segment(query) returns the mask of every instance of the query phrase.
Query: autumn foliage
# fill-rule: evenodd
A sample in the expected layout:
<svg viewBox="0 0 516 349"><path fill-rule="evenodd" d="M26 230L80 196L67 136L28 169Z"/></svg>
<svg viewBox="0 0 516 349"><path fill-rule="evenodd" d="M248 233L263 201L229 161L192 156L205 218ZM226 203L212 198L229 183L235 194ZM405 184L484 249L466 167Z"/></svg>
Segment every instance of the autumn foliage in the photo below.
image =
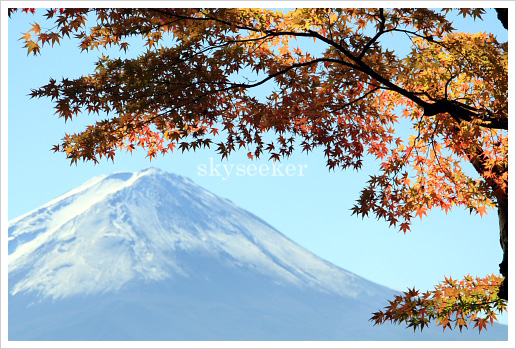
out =
<svg viewBox="0 0 516 349"><path fill-rule="evenodd" d="M117 150L133 151L137 147L145 148L150 158L176 150L187 151L213 146L223 159L238 149L245 149L251 159L265 155L274 162L288 157L296 150L309 152L316 148L323 148L328 167L360 169L365 155L372 155L381 163L378 173L370 178L352 210L353 214L364 217L371 213L406 234L414 217L425 217L430 209L439 208L447 212L455 206L462 206L479 215L486 214L488 209L502 207L505 218L508 187L508 44L487 33L466 34L454 31L450 9L344 9L304 8L288 11L261 9L195 9L191 8L107 9L48 9L45 16L55 24L47 31L35 22L22 39L28 54L39 54L45 45L53 45L68 37L76 38L81 52L117 46L121 49L120 58L101 55L93 73L76 79L50 80L47 85L32 90L31 97L49 97L54 101L57 115L67 121L85 113L101 115L103 119L93 123L80 133L67 135L53 150L63 152L74 164L81 160L98 161L102 158L114 159ZM461 329L469 318L480 330L505 308L506 294L499 297L498 290L507 272L501 269L503 277L467 278L460 282L449 279L433 291L425 293L412 290L397 298L382 312L376 313L371 320L378 324L389 320L423 328L431 319L447 329L453 323ZM402 37L409 53L401 56L384 46L384 37ZM125 56L136 36L142 39L147 49L132 57ZM458 9L460 15L480 22L484 9ZM413 134L406 140L395 130L403 122L411 123ZM507 254L507 233L500 230L505 262ZM257 98L253 91L264 87L269 92L265 98ZM304 48L314 43L323 48L319 54ZM478 176L468 175L464 166L473 166Z"/></svg>
<svg viewBox="0 0 516 349"><path fill-rule="evenodd" d="M467 276L461 281L445 278L445 281L436 286L434 291L422 293L414 288L398 296L385 307L385 311L377 311L370 320L376 325L388 321L399 324L404 323L409 327L422 330L434 319L444 330L459 327L460 331L469 324L474 323L473 328L478 328L479 332L486 328L488 324L492 325L497 319L497 315L506 309L506 303L498 297L497 291L502 279L494 274L485 278Z"/></svg>

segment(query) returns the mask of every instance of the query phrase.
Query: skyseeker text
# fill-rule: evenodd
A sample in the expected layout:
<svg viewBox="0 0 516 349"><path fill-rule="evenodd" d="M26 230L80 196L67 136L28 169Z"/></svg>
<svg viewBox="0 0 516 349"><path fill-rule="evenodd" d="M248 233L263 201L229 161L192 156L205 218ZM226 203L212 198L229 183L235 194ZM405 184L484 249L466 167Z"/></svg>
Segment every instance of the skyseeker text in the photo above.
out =
<svg viewBox="0 0 516 349"><path fill-rule="evenodd" d="M282 164L274 161L272 165L266 164L262 164L258 165L254 164L215 164L212 157L210 160L209 164L199 164L197 168L197 175L199 176L222 177L221 180L228 180L232 174L240 177L243 176L248 176L252 177L257 176L285 177L300 176L305 176L303 171L309 166L306 164Z"/></svg>

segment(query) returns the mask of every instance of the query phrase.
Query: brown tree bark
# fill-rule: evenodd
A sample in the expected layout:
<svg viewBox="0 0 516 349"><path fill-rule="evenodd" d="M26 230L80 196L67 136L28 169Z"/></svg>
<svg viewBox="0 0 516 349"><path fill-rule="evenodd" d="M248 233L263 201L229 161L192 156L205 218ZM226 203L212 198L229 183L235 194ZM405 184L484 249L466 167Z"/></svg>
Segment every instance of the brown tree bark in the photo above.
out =
<svg viewBox="0 0 516 349"><path fill-rule="evenodd" d="M500 243L503 250L503 260L499 265L501 274L505 278L501 285L499 290L498 295L501 299L508 300L508 198L506 194L504 197L499 200L498 205L498 211L500 230Z"/></svg>
<svg viewBox="0 0 516 349"><path fill-rule="evenodd" d="M501 299L508 300L508 195L504 195L498 198L498 213L499 219L500 239L500 243L503 250L503 259L499 266L501 275L505 278L500 287L498 295ZM497 16L505 29L508 29L508 8L496 8Z"/></svg>
<svg viewBox="0 0 516 349"><path fill-rule="evenodd" d="M505 29L508 29L508 8L496 8L497 16L500 21Z"/></svg>

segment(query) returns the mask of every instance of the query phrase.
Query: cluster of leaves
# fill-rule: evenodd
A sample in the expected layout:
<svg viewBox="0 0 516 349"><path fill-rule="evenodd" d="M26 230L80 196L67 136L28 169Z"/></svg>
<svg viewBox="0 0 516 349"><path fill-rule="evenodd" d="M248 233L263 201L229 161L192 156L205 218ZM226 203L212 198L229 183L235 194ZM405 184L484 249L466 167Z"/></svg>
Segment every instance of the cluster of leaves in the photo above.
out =
<svg viewBox="0 0 516 349"><path fill-rule="evenodd" d="M377 311L370 320L377 324L381 324L387 321L398 324L406 323L408 328L413 328L415 332L418 328L422 331L434 319L443 330L459 327L460 331L469 324L474 323L473 328L478 328L479 332L487 328L487 323L493 325L497 319L497 315L506 310L507 302L497 296L498 289L503 279L493 274L484 278L465 276L462 281L454 280L450 277L435 287L434 291L422 293L414 288L398 296L385 307L385 311Z"/></svg>
<svg viewBox="0 0 516 349"><path fill-rule="evenodd" d="M496 199L506 195L508 178L507 165L508 143L507 133L486 126L496 123L507 122L507 43L498 43L493 35L483 33L475 34L449 34L437 44L422 38L414 38L413 50L404 61L403 67L405 76L399 84L433 106L447 103L462 110L458 111L459 116L449 113L431 113L424 109L418 109L416 102L405 98L398 103L404 106L404 115L414 123L417 134L409 138L408 146L399 139L395 140L398 147L392 149L389 157L383 162L381 175L372 177L359 202L353 209L355 213L364 215L371 211L375 212L378 218L385 218L392 224L396 224L401 216L406 219L400 226L405 233L409 228L409 221L413 213L422 218L435 205L447 212L454 205L462 205L481 215L485 214L488 208L496 208ZM464 162L473 164L482 179L472 179L462 171L461 166ZM384 100L400 100L400 95L384 94ZM411 163L410 171L400 171L405 163ZM416 173L416 181L410 181L409 172ZM467 114L471 109L476 111L470 118ZM467 105L459 101L469 101Z"/></svg>
<svg viewBox="0 0 516 349"><path fill-rule="evenodd" d="M508 45L485 33L472 34L454 33L447 9L349 9L303 8L294 10L185 8L119 9L48 9L45 16L56 25L45 31L37 23L22 37L29 54L39 54L42 46L54 44L71 35L77 39L81 52L115 46L126 53L133 38L140 36L147 49L135 58L113 58L103 55L90 75L74 79L51 80L48 84L32 91L31 97L50 97L55 103L56 114L67 121L85 113L106 116L79 133L68 135L52 149L65 153L73 164L81 160L98 162L103 156L113 160L117 150L143 147L150 158L176 150L187 151L214 146L223 159L238 149L246 149L249 159L266 155L274 161L290 156L297 147L307 152L319 147L323 149L329 169L346 168L360 169L364 157L370 153L381 163L379 174L371 177L352 210L353 214L365 216L372 212L405 233L410 229L411 220L437 207L447 211L459 204L480 215L507 199L508 165L508 110L507 99ZM385 35L402 35L410 46L410 54L400 58L381 44ZM402 118L411 123L415 134L404 140L394 132ZM317 55L298 47L307 38L325 48ZM484 9L460 9L464 17L481 18ZM252 91L256 87L265 87L269 94L263 99L256 98ZM471 163L478 174L474 179L463 170L464 163ZM485 289L484 297L492 295Z"/></svg>

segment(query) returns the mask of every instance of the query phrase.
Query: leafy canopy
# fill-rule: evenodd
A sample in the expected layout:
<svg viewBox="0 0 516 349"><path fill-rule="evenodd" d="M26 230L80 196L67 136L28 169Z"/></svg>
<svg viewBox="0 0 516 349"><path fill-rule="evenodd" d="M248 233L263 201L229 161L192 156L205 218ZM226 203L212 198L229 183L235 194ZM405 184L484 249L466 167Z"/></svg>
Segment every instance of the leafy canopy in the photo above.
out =
<svg viewBox="0 0 516 349"><path fill-rule="evenodd" d="M507 196L508 106L507 100L508 46L489 33L455 33L447 9L345 9L303 8L287 11L266 9L198 8L148 9L49 9L45 16L56 25L46 31L36 22L22 38L28 53L38 55L44 45L53 45L70 36L77 38L81 52L117 46L124 52L129 50L131 38L141 37L147 49L135 58L111 58L102 54L93 73L76 79L51 80L48 84L32 91L30 97L50 97L55 103L56 114L68 121L83 113L103 115L104 119L94 122L82 132L68 135L52 149L65 153L73 164L81 160L99 161L103 156L114 160L116 150L143 147L150 158L175 150L185 151L214 146L223 159L239 148L247 149L249 159L265 155L275 161L290 156L296 148L307 152L323 147L329 169L346 168L361 169L364 155L371 154L381 162L378 174L371 177L351 212L363 217L373 213L405 233L409 230L412 218L425 216L429 210L438 207L447 212L454 206L463 206L481 216ZM480 329L506 307L495 291L503 279L494 275L483 279L467 277L459 283L447 278L446 284L421 296L415 289L398 298L383 312L376 313L371 320L380 323L389 320L423 328L432 318L445 328L452 322L462 330L467 316ZM409 53L402 57L382 45L382 39L393 34L407 39ZM403 119L411 123L414 133L407 139L402 139L394 130ZM299 47L299 42L306 38L325 48L319 55ZM484 9L459 9L463 17L481 18ZM462 167L470 162L478 174L477 179L467 175ZM266 99L255 98L253 88L267 87Z"/></svg>

